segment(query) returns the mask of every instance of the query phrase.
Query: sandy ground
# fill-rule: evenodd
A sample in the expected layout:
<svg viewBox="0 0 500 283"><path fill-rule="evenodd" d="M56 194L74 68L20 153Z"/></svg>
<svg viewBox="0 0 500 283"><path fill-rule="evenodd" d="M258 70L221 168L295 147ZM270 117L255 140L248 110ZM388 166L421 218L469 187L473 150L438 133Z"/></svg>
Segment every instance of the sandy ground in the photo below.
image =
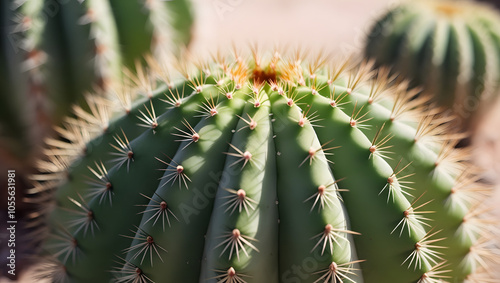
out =
<svg viewBox="0 0 500 283"><path fill-rule="evenodd" d="M276 45L283 47L294 47L299 46L306 48L312 52L325 51L330 54L341 55L351 52L360 52L363 46L363 41L372 21L388 7L398 1L378 0L271 0L193 0L198 19L194 31L195 35L192 47L193 53L207 55L218 50L229 51L233 45L244 48L256 43L260 46L270 48ZM481 122L474 140L476 147L475 154L478 164L487 168L487 175L489 179L499 181L500 169L500 133L499 129L500 119L500 102L495 111ZM500 204L500 189L491 201ZM26 276L21 278L18 282L31 282ZM500 220L500 209L497 209L496 214ZM10 281L0 279L1 283Z"/></svg>

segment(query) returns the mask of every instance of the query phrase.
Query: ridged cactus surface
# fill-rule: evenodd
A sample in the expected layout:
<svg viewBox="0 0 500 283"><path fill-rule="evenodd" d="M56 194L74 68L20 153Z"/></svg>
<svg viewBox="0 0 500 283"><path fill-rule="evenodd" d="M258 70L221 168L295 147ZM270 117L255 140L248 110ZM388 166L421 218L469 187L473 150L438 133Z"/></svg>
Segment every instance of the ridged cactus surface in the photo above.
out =
<svg viewBox="0 0 500 283"><path fill-rule="evenodd" d="M347 61L329 65L320 56L308 63L298 54L261 56L256 53L248 59L237 53L234 60L220 57L213 63L197 64L196 72L182 67L184 79L172 81L168 75L174 73L159 63L151 66L154 96L132 101L128 94L144 93L151 85L124 88L119 94L123 108L96 99L89 107L90 113L79 112L79 119L68 119L64 133L68 143L56 143L48 150L49 160L40 168L48 174L40 175L33 191L40 200L52 199L52 207L44 203L43 209L54 209L48 218L50 234L44 246L46 257L39 276L58 282L241 282L473 282L480 282L490 268L488 264L494 259L493 228L479 204L488 193L488 188L479 183L467 161L467 153L455 148L452 138L443 133L447 119L424 107L423 98L414 99L415 92L407 92L407 85L391 86L386 73L373 74L367 64L354 69Z"/></svg>
<svg viewBox="0 0 500 283"><path fill-rule="evenodd" d="M74 0L60 1L38 0L21 1L7 0L2 2L0 19L2 28L1 65L1 73L4 80L0 86L0 134L1 154L5 163L9 163L21 172L26 163L32 163L43 141L50 133L53 125L61 122L63 118L69 114L73 104L82 102L86 92L107 88L111 83L121 80L123 67L134 69L135 63L147 54L164 52L168 50L188 43L192 21L189 3L184 0L165 1L157 0L140 1L136 0Z"/></svg>
<svg viewBox="0 0 500 283"><path fill-rule="evenodd" d="M427 0L406 1L393 7L376 22L368 35L365 52L367 57L375 59L377 66L386 65L393 68L394 73L411 80L414 86L422 86L426 92L431 93L439 104L447 107L460 119L463 126L467 126L475 115L489 103L493 97L497 96L500 79L500 14L492 7L471 1Z"/></svg>

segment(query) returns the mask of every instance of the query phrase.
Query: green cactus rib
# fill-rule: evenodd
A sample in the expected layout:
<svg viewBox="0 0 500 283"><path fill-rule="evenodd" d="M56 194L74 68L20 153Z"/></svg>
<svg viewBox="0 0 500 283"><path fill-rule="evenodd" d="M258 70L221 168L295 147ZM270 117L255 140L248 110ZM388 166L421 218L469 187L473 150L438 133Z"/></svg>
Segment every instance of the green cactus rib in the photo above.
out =
<svg viewBox="0 0 500 283"><path fill-rule="evenodd" d="M483 4L466 1L434 1L420 0L405 2L390 10L375 23L368 36L365 51L366 56L375 60L377 66L390 66L394 73L412 81L412 86L420 86L427 92L432 94L436 102L452 110L465 127L470 122L470 117L487 105L486 101L492 99L499 86L500 77L498 44L500 16L494 10Z"/></svg>
<svg viewBox="0 0 500 283"><path fill-rule="evenodd" d="M96 118L111 111L105 101L95 100L92 115L76 107L77 119L68 121L65 131L69 144L52 143L50 161L63 164L54 168L46 164L42 168L47 174L36 176L39 191L53 192L54 208L48 219L50 234L44 248L52 266L39 274L64 282L263 282L436 282L440 280L459 282L473 279L488 271L489 261L494 261L493 229L488 224L487 214L475 209L489 191L470 170L466 153L453 147L453 139L445 134L444 119L403 85L393 87L384 72L373 77L368 64L351 70L347 62L324 68L314 61L308 65L300 58L283 59L276 55L263 61L258 55L247 63L239 57L233 62L220 60L192 77L184 71L186 78L173 85L168 81L151 95L126 107L110 121Z"/></svg>
<svg viewBox="0 0 500 283"><path fill-rule="evenodd" d="M256 108L251 104L246 104L242 117L246 120L239 119L236 129L242 129L235 133L231 139L231 144L235 148L230 148L225 163L217 191L204 251L205 259L202 264L201 278L214 278L218 276L217 270L226 271L227 266L232 266L237 270L244 269L253 275L253 280L260 281L278 281L278 272L274 265L278 260L278 211L275 203L276 199L276 166L270 114L271 110L269 101L265 101L261 107ZM233 245L239 241L251 243L250 249L237 247L233 250ZM244 159L236 150L251 153L251 159ZM260 244L258 249L254 246ZM270 241L265 239L274 239Z"/></svg>

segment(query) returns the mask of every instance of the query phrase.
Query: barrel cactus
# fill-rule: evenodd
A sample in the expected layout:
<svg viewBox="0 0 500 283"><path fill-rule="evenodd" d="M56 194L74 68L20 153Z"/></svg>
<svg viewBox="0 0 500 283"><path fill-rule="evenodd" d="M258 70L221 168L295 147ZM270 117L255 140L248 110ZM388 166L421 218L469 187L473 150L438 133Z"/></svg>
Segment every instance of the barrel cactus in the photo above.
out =
<svg viewBox="0 0 500 283"><path fill-rule="evenodd" d="M139 1L135 0L84 1L70 0L60 1L38 0L5 0L0 5L0 14L2 40L0 49L2 82L0 86L0 149L3 162L15 167L20 176L23 170L28 170L44 139L51 132L53 124L58 124L66 116L74 103L83 102L85 93L97 89L105 89L110 84L121 79L123 67L131 68L148 53L161 53L177 46L188 44L192 19L187 0L164 1L158 0Z"/></svg>
<svg viewBox="0 0 500 283"><path fill-rule="evenodd" d="M391 66L395 73L412 80L414 86L422 86L426 92L433 94L435 101L451 110L461 121L462 128L469 127L472 119L495 97L498 90L500 78L500 17L497 10L485 4L468 1L449 1L445 0L435 1L419 0L405 2L392 8L376 22L368 35L365 52L366 56L375 60L377 64Z"/></svg>
<svg viewBox="0 0 500 283"><path fill-rule="evenodd" d="M33 190L44 210L52 210L48 219L49 236L45 243L42 264L38 278L48 277L57 282L249 282L429 282L477 280L487 276L497 251L489 218L483 207L477 207L489 192L489 188L480 183L468 162L467 152L454 148L453 136L443 134L447 119L432 110L427 110L422 98L414 99L415 92L407 91L407 85L391 86L386 72L373 74L369 65L358 67L345 61L329 65L319 56L309 62L298 55L259 55L255 51L252 57L236 54L235 60L220 56L212 63L198 63L194 69L181 67L182 79L171 81L173 72L157 61L151 67L156 88L152 97L131 101L129 93L145 93L139 88L127 88L118 94L124 107L120 108L100 100L89 106L90 112L78 111L79 119L68 119L64 133L68 142L55 144L48 150L49 161L41 164L42 172Z"/></svg>

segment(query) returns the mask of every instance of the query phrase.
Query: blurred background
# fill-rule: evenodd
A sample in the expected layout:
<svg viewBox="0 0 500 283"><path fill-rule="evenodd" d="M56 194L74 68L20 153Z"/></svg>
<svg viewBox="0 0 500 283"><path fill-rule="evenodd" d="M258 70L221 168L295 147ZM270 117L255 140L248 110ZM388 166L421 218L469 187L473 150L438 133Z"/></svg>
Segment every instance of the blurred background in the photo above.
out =
<svg viewBox="0 0 500 283"><path fill-rule="evenodd" d="M194 1L198 19L195 26L195 34L192 47L195 54L230 48L233 44L239 47L247 48L249 44L256 43L272 48L275 44L281 47L291 47L300 46L315 52L323 51L334 53L357 52L363 48L366 35L371 27L371 23L389 7L399 1L379 0L315 0L311 1L297 0L274 0L270 1L262 0L228 0L206 1Z"/></svg>
<svg viewBox="0 0 500 283"><path fill-rule="evenodd" d="M191 51L198 56L209 56L218 50L230 51L232 46L247 48L251 44L257 44L263 49L277 46L281 48L291 48L299 46L314 52L325 52L329 54L341 56L350 53L362 53L365 39L373 21L391 7L400 1L376 0L241 0L191 0L195 15L192 40L190 44ZM473 142L473 149L477 164L486 169L485 177L491 182L499 181L500 167L500 103L497 103L493 110L484 117L474 133ZM6 246L7 234L2 230L0 234L0 250ZM500 203L500 189L491 201ZM5 160L0 160L0 169L9 168L9 164L5 164ZM27 276L19 276L19 282L30 282ZM1 278L0 282L11 282L5 278ZM500 207L496 214L500 220ZM498 1L487 1L498 5ZM2 252L2 266L0 270L4 268ZM2 215L0 221L5 222ZM17 209L23 209L20 204Z"/></svg>

